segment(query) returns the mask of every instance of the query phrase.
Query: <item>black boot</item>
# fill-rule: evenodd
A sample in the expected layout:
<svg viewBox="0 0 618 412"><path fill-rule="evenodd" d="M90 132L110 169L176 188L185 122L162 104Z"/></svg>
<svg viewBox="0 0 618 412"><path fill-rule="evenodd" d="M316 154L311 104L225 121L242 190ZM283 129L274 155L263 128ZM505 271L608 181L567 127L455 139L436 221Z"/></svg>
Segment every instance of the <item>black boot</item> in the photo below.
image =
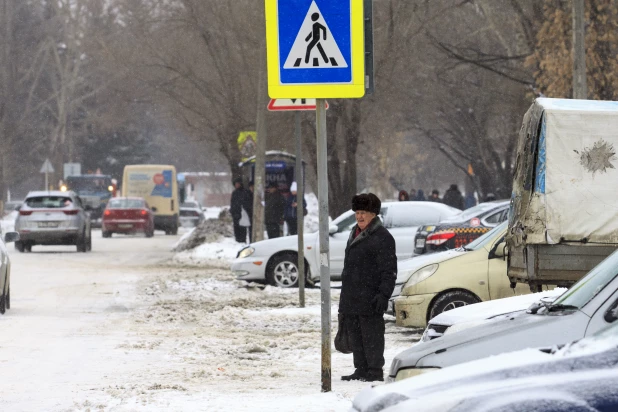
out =
<svg viewBox="0 0 618 412"><path fill-rule="evenodd" d="M364 376L361 380L367 382L374 382L378 381L382 382L384 381L383 372L382 370L369 370Z"/></svg>
<svg viewBox="0 0 618 412"><path fill-rule="evenodd" d="M342 376L341 379L343 381L362 380L364 380L366 376L366 372L357 369L353 374L349 375Z"/></svg>

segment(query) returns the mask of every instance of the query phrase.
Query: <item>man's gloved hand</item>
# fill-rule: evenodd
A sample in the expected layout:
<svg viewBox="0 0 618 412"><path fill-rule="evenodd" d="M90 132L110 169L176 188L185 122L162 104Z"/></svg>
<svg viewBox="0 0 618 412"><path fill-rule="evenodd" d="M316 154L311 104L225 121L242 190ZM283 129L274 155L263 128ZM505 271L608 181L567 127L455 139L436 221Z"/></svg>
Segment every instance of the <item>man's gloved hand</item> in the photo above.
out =
<svg viewBox="0 0 618 412"><path fill-rule="evenodd" d="M388 307L388 303L389 299L384 297L382 294L377 294L373 299L371 303L376 313L381 314L385 313Z"/></svg>

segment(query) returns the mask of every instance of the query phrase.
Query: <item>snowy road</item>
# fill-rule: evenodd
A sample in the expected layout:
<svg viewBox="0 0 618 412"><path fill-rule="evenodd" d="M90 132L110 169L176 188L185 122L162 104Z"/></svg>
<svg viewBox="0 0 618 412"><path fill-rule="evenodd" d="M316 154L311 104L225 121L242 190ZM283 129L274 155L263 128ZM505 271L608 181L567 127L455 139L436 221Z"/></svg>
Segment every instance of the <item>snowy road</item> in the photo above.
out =
<svg viewBox="0 0 618 412"><path fill-rule="evenodd" d="M320 394L320 324L319 289L307 289L307 309L297 309L297 290L249 287L246 283L234 280L227 269L184 267L172 262L170 248L177 238L158 234L152 239L137 237L101 238L100 232L94 232L93 252L88 254L75 253L73 248L34 247L32 254L12 252L12 309L0 319L0 366L4 374L0 384L0 410L22 411L140 411L145 410L202 411L347 411L351 399L367 383L339 381L339 376L352 370L352 356L333 352L333 393ZM414 331L397 328L390 321L387 325L387 368L393 356L419 337ZM333 289L333 305L337 304L339 291Z"/></svg>

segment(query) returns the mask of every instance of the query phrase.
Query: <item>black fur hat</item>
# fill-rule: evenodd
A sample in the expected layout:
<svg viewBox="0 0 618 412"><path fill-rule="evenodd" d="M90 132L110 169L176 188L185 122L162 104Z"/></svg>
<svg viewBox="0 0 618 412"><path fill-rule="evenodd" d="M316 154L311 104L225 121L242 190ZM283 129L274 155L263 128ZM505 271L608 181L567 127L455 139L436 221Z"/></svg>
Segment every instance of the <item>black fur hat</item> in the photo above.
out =
<svg viewBox="0 0 618 412"><path fill-rule="evenodd" d="M367 211L373 213L377 215L380 214L381 206L381 202L379 198L375 194L372 193L360 194L353 197L352 202L352 211L362 210Z"/></svg>

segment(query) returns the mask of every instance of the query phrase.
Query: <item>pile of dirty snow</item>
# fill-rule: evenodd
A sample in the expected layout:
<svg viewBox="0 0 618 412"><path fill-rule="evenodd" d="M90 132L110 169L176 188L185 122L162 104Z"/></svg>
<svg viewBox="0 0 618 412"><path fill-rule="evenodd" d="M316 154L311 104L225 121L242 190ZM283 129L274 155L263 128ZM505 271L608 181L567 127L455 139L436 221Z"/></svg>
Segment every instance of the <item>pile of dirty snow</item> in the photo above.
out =
<svg viewBox="0 0 618 412"><path fill-rule="evenodd" d="M199 224L196 228L181 238L181 240L174 246L173 251L180 252L194 249L199 246L209 243L215 243L220 241L224 238L233 237L233 226L231 216L228 210L224 208L217 219L208 219Z"/></svg>

